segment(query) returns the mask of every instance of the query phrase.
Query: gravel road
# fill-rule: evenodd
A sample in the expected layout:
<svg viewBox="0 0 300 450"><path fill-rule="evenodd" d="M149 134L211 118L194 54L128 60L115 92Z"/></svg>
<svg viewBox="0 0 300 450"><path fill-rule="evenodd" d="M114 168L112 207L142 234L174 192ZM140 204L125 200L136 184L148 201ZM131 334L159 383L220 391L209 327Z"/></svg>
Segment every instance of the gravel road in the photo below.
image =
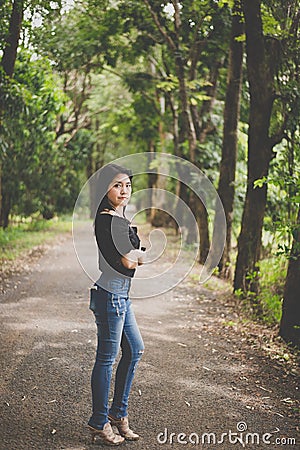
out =
<svg viewBox="0 0 300 450"><path fill-rule="evenodd" d="M297 414L298 378L295 370L279 355L267 346L266 337L256 338L249 325L242 327L231 304L226 303L225 295L220 289L218 280L211 280L209 290L198 285L188 276L183 282L169 292L156 297L135 299L134 306L146 349L137 371L130 399L130 420L132 427L143 437L137 442L127 442L120 447L135 450L178 449L184 448L215 449L300 448L299 425ZM43 255L8 280L0 300L1 330L1 437L0 448L4 450L78 450L103 448L91 443L86 425L91 409L90 378L96 348L96 330L93 317L88 307L90 281L78 263L70 236L64 236L52 244Z"/></svg>

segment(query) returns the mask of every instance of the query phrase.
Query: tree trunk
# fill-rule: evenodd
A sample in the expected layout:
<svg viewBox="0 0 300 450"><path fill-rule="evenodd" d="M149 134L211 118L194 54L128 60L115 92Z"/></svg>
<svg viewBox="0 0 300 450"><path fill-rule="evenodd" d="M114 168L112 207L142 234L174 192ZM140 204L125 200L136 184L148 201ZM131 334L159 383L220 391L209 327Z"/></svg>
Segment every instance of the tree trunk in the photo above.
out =
<svg viewBox="0 0 300 450"><path fill-rule="evenodd" d="M98 188L99 180L98 174L94 175L104 164L104 151L100 145L99 141L98 139L94 147L92 147L90 152L88 156L87 169L86 168L87 179L89 179L93 176L92 180L89 183L89 190L90 212L90 218L94 219L99 205L99 192ZM96 119L95 126L96 133L100 132L99 131L100 123L99 119Z"/></svg>
<svg viewBox="0 0 300 450"><path fill-rule="evenodd" d="M196 138L196 134L190 108L190 103L188 98L186 85L185 81L183 63L180 56L176 58L177 64L177 73L179 80L179 95L181 100L183 119L183 123L185 128L185 132L184 134L188 136L190 161L197 165L196 158L196 149L197 143ZM207 212L201 201L196 196L192 190L189 196L189 204L195 216L198 226L200 238L199 261L202 265L204 263L208 255L210 243L209 242L208 219ZM195 243L195 236L192 229L189 232L187 239L187 243Z"/></svg>
<svg viewBox="0 0 300 450"><path fill-rule="evenodd" d="M155 178L152 176L151 197L151 205L152 205L150 217L150 222L153 227L165 227L167 228L171 225L173 225L173 220L168 212L168 206L166 200L166 196L168 176L166 175L167 167L164 168L164 173L162 174L158 168Z"/></svg>
<svg viewBox="0 0 300 450"><path fill-rule="evenodd" d="M167 177L161 174L159 169L155 178L155 182L153 186L151 204L154 206L151 208L150 219L151 225L154 227L168 227L170 223L170 217L165 210L167 206L166 203L166 198L165 194L167 181ZM156 92L157 102L160 106L160 118L158 126L158 131L160 142L160 147L163 153L165 152L167 136L164 125L163 119L165 112L165 106L164 97L162 102L161 100L161 94L157 93Z"/></svg>
<svg viewBox="0 0 300 450"><path fill-rule="evenodd" d="M295 234L290 257L285 285L281 320L279 333L285 341L300 348L300 285L299 281L300 277L300 208L298 209L297 226Z"/></svg>
<svg viewBox="0 0 300 450"><path fill-rule="evenodd" d="M241 18L240 0L236 0L234 4L232 22L227 81L227 86L224 113L223 143L222 148L222 157L220 167L220 176L219 180L218 193L223 204L227 224L226 239L223 255L219 264L220 275L225 278L231 278L231 265L230 260L231 242L234 198L235 188L234 186L237 156L238 134L238 126L240 107L240 100L242 77L243 43L236 40L236 37L240 36L243 32L244 28Z"/></svg>
<svg viewBox="0 0 300 450"><path fill-rule="evenodd" d="M184 232L184 236L182 236L184 243L189 243L190 236L196 236L196 230L185 215L185 211L183 205L189 205L190 200L189 199L189 190L186 183L180 180L189 180L190 175L187 167L180 162L176 162L176 168L179 176L179 180L177 180L176 193L177 197L183 201L177 201L175 216L181 218L181 222L185 231ZM183 233L183 229L177 229L177 232L180 231ZM175 156L180 156L179 154Z"/></svg>
<svg viewBox="0 0 300 450"><path fill-rule="evenodd" d="M147 176L147 182L148 194L147 205L150 205L149 206L146 210L146 218L149 223L151 221L152 205L152 189L154 189L156 182L157 178L157 174L152 172L149 172ZM155 144L153 140L152 139L149 143L149 147L148 160L147 167L150 167L153 160L154 160L155 156ZM139 207L136 208L139 210Z"/></svg>
<svg viewBox="0 0 300 450"><path fill-rule="evenodd" d="M13 76L17 54L17 50L22 26L24 6L24 0L15 0L13 3L12 11L9 24L8 34L6 40L1 63L5 74L10 78ZM7 228L9 222L10 206L10 201L6 202L6 193L4 192L2 166L2 162L0 159L0 226ZM2 121L3 111L0 111L0 116Z"/></svg>
<svg viewBox="0 0 300 450"><path fill-rule="evenodd" d="M3 198L2 191L2 162L0 157L0 227L4 226L3 225L2 223L3 207L3 203L2 196Z"/></svg>
<svg viewBox="0 0 300 450"><path fill-rule="evenodd" d="M197 140L200 144L204 143L208 134L213 132L215 130L215 126L211 119L211 113L216 99L218 87L219 71L222 64L220 61L216 61L210 70L209 82L210 84L206 90L206 95L211 98L208 100L204 100L201 107L200 112L197 105L190 105L191 113L196 134Z"/></svg>
<svg viewBox="0 0 300 450"><path fill-rule="evenodd" d="M12 77L14 72L15 63L17 55L18 42L19 42L22 24L23 16L24 4L24 0L14 0L13 5L12 12L9 25L9 29L5 47L3 52L2 61L2 65L5 72L7 76Z"/></svg>
<svg viewBox="0 0 300 450"><path fill-rule="evenodd" d="M268 54L265 47L265 40L263 35L261 13L260 8L261 0L243 0L246 32L247 69L250 95L250 110L248 140L248 164L247 189L242 221L241 230L238 241L238 252L234 282L234 290L240 289L245 293L250 291L254 293L258 293L258 262L260 258L262 229L267 197L267 184L255 189L254 184L255 180L267 177L272 154L272 145L268 134L274 97L274 64L272 64L272 54ZM252 296L254 309L259 313L260 307L256 296Z"/></svg>
<svg viewBox="0 0 300 450"><path fill-rule="evenodd" d="M184 62L181 55L177 52L175 56L176 71L179 83L179 95L181 106L182 125L183 129L181 134L188 139L189 147L189 154L190 160L193 164L195 161L195 155L196 147L197 143L195 130L193 121L191 116L190 109L189 100L187 91L184 66Z"/></svg>
<svg viewBox="0 0 300 450"><path fill-rule="evenodd" d="M9 224L9 216L11 209L11 205L10 196L8 196L4 191L2 194L2 202L0 216L0 226L4 228L7 228Z"/></svg>
<svg viewBox="0 0 300 450"><path fill-rule="evenodd" d="M209 251L210 246L208 224L208 214L206 209L203 203L193 191L191 190L189 200L189 205L194 215L196 221L199 234L200 242L199 263L204 264L207 258ZM197 234L189 233L187 237L187 243L192 245L195 241L196 235Z"/></svg>

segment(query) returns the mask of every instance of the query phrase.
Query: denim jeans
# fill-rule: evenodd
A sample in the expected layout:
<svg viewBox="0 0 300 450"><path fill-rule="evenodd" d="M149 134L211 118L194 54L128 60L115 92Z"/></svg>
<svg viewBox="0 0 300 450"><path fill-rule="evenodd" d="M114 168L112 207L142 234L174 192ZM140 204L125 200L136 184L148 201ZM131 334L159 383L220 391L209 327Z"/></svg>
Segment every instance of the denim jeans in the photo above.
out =
<svg viewBox="0 0 300 450"><path fill-rule="evenodd" d="M121 277L116 277L105 281L105 288L111 288L111 292L103 287L104 283L95 284L91 289L90 308L94 314L97 327L98 341L95 364L93 369L91 381L92 389L93 413L88 424L95 428L100 429L108 422L108 413L117 419L127 415L128 399L136 367L144 351L144 344L139 330L128 294L131 280ZM113 366L121 346L122 354L116 372L114 394L111 406L108 410L109 395Z"/></svg>

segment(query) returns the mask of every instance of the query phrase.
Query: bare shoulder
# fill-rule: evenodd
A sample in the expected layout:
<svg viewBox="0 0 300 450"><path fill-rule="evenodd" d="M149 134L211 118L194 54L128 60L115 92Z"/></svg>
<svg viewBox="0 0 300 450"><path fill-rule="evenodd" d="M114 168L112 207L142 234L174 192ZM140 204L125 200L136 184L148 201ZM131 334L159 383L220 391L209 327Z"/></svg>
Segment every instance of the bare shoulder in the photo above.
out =
<svg viewBox="0 0 300 450"><path fill-rule="evenodd" d="M106 209L108 210L104 210L100 212L100 215L108 215L115 216L118 215L114 212L116 211L110 210Z"/></svg>

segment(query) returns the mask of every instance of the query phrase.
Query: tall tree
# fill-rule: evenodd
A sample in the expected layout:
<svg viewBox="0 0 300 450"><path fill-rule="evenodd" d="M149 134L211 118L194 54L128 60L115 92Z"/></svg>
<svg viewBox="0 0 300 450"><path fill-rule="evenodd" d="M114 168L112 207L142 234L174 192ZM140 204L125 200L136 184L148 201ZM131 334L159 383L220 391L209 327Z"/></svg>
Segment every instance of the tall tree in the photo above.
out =
<svg viewBox="0 0 300 450"><path fill-rule="evenodd" d="M12 8L11 17L10 17L8 34L7 35L5 47L3 51L2 62L2 66L6 75L9 77L13 76L18 47L22 25L24 10L24 0L14 0Z"/></svg>
<svg viewBox="0 0 300 450"><path fill-rule="evenodd" d="M7 35L5 41L1 63L5 75L10 78L13 76L17 54L17 50L19 42L24 12L24 0L14 0L11 13ZM2 157L0 150L0 222L0 226L7 227L8 225L8 216L7 212L10 208L9 206L11 201L9 193L3 192ZM0 124L2 125L4 111L3 110L4 106L1 101L0 114ZM1 84L5 83L4 79L1 80Z"/></svg>
<svg viewBox="0 0 300 450"><path fill-rule="evenodd" d="M223 139L222 148L222 157L220 167L220 176L219 180L218 193L223 204L224 208L227 226L225 248L219 265L219 269L222 277L229 278L231 274L230 259L233 212L235 188L234 185L235 179L238 139L238 126L240 107L240 102L242 78L243 44L240 39L244 29L241 6L240 0L235 0L232 10L232 21L230 43L226 94L224 112Z"/></svg>
<svg viewBox="0 0 300 450"><path fill-rule="evenodd" d="M247 63L247 71L249 84L250 100L249 128L248 135L247 188L240 235L238 239L238 252L234 282L234 290L240 289L245 292L249 291L257 293L259 286L259 269L258 264L260 257L262 232L267 196L267 182L255 187L255 181L267 178L271 159L274 157L273 147L283 139L286 125L286 117L282 117L282 123L278 124L278 132L271 135L270 128L273 105L276 98L276 75L282 56L279 39L264 35L262 17L262 0L243 0L243 8L245 20ZM259 313L260 307L258 297L253 295L253 306Z"/></svg>
<svg viewBox="0 0 300 450"><path fill-rule="evenodd" d="M218 69L218 61L211 65L209 97L202 105L199 112L191 100L194 93L194 101L199 95L195 86L199 86L199 62L203 52L206 48L211 36L217 34L221 28L223 33L226 28L212 22L204 32L204 23L208 17L222 17L219 8L211 2L188 2L184 5L175 0L170 3L164 2L159 5L155 2L150 0L143 0L149 11L154 24L167 49L173 70L173 75L177 80L178 106L178 115L173 114L174 119L180 126L178 136L176 132L175 148L179 156L187 158L201 169L201 160L198 143L203 142L211 124L203 117L210 114L216 92ZM209 251L208 215L202 202L191 191L188 202L197 220L200 237L200 243L199 262L204 263ZM172 18L167 19L166 8L172 8ZM186 199L185 186L180 186L180 194ZM188 240L193 241L194 237L192 233ZM188 151L184 148L187 142ZM174 131L177 123L174 123ZM216 36L217 41L220 36Z"/></svg>
<svg viewBox="0 0 300 450"><path fill-rule="evenodd" d="M294 229L294 238L291 253L289 259L288 271L287 274L284 291L282 316L280 326L280 334L286 342L291 343L299 348L300 348L300 285L299 281L300 277L300 207L298 211L297 223Z"/></svg>
<svg viewBox="0 0 300 450"><path fill-rule="evenodd" d="M23 87L14 77L20 44L20 39L25 21L23 20L25 11L28 12L28 17L33 16L37 9L41 15L50 15L52 10L53 11L60 7L60 0L54 1L48 1L34 0L26 2L23 0L14 0L13 2L7 1L2 2L1 9L0 46L2 53L0 72L0 128L2 138L0 142L0 226L7 227L9 219L9 212L12 206L14 195L18 188L19 181L7 171L9 165L12 167L13 160L16 166L21 162L14 159L18 157L24 162L21 156L22 152L16 149L15 142L19 139L22 132L16 125L16 120L26 109L31 107L30 102L31 98ZM26 27L30 30L30 19L26 23ZM19 123L20 127L24 116Z"/></svg>

